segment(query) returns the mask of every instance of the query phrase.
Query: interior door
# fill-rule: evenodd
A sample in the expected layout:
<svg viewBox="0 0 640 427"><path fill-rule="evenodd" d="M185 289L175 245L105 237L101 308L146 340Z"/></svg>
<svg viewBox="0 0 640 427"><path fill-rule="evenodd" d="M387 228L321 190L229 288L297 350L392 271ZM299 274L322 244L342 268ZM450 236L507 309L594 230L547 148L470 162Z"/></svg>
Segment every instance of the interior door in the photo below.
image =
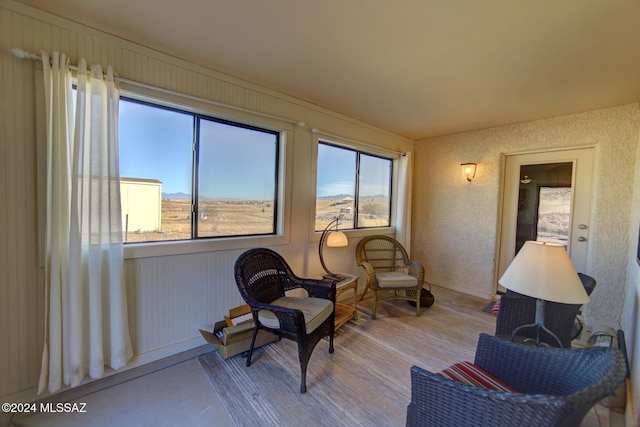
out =
<svg viewBox="0 0 640 427"><path fill-rule="evenodd" d="M510 155L506 155L503 187L503 199L499 246L498 250L496 283L526 240L549 241L565 245L575 267L578 272L585 272L589 241L592 176L594 149L590 147L577 149Z"/></svg>

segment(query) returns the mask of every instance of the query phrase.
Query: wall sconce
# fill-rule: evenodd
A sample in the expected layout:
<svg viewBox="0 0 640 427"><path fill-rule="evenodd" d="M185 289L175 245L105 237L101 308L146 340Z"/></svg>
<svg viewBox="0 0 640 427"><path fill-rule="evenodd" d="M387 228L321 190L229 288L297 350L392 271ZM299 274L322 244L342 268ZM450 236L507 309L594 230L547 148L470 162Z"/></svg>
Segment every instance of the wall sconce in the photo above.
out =
<svg viewBox="0 0 640 427"><path fill-rule="evenodd" d="M477 167L477 163L461 163L460 165L462 169L462 174L465 179L469 182L471 182L475 176Z"/></svg>
<svg viewBox="0 0 640 427"><path fill-rule="evenodd" d="M345 233L339 230L338 227L339 218L337 217L329 223L322 233L319 243L319 256L322 266L326 273L323 277L328 279L343 280L345 276L333 273L326 266L323 255L323 251L325 242L328 247L344 247L348 246L348 239ZM330 229L335 223L335 230L330 230Z"/></svg>

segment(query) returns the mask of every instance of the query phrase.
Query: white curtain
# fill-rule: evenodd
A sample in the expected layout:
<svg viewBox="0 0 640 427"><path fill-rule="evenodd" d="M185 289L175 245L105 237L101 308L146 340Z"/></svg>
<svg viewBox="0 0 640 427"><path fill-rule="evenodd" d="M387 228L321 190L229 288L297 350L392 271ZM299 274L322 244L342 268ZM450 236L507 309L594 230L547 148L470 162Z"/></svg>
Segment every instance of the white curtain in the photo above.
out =
<svg viewBox="0 0 640 427"><path fill-rule="evenodd" d="M397 210L396 239L403 245L409 254L411 249L411 212L412 206L411 202L412 198L412 157L410 152L406 152L397 160L398 164L398 189Z"/></svg>
<svg viewBox="0 0 640 427"><path fill-rule="evenodd" d="M124 275L118 158L118 108L119 92L115 85L111 68L107 69L106 78L100 65L93 65L88 73L85 59L79 62L74 118L71 74L66 57L55 52L50 56L43 52L47 126L47 212L46 235L46 329L39 388L39 393L47 389L53 393L64 385L77 386L87 374L93 379L103 376L105 364L116 370L125 365L132 355L129 333Z"/></svg>

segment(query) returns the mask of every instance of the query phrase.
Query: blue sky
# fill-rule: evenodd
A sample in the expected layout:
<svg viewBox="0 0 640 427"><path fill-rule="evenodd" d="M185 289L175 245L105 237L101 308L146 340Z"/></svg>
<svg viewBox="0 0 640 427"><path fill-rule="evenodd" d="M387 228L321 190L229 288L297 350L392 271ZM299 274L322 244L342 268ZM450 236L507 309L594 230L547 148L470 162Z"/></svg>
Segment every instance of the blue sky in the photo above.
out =
<svg viewBox="0 0 640 427"><path fill-rule="evenodd" d="M157 179L162 182L162 193L191 193L193 115L121 99L119 119L120 135L120 173L122 177ZM263 132L203 119L200 123L200 134L199 193L201 198L226 198L272 200L275 193L276 134ZM355 178L356 152L323 144L319 144L318 155L317 196L355 195ZM365 155L361 157L360 196L389 195L389 173L387 160Z"/></svg>
<svg viewBox="0 0 640 427"><path fill-rule="evenodd" d="M323 197L344 194L355 197L355 182L356 152L324 144L319 144L318 153L317 197ZM389 195L389 160L366 155L361 155L360 174L360 197L368 196Z"/></svg>
<svg viewBox="0 0 640 427"><path fill-rule="evenodd" d="M119 116L120 164L120 176L125 177L156 179L162 181L162 193L191 193L192 148L193 134L193 116L178 112L121 99ZM272 200L275 193L275 153L276 135L201 119L199 182L200 197L212 198L263 199Z"/></svg>
<svg viewBox="0 0 640 427"><path fill-rule="evenodd" d="M162 192L167 193L183 192L187 194L191 194L192 142L193 120L191 116L160 108L155 108L121 99L120 103L119 126L120 172L121 177L156 179L162 180Z"/></svg>
<svg viewBox="0 0 640 427"><path fill-rule="evenodd" d="M201 197L214 198L232 198L273 200L275 193L275 173L277 136L271 133L262 132L223 124L203 119L201 123L199 185L199 192Z"/></svg>
<svg viewBox="0 0 640 427"><path fill-rule="evenodd" d="M323 197L344 194L355 196L355 152L337 148L319 143L318 148L318 165L317 188L317 197Z"/></svg>

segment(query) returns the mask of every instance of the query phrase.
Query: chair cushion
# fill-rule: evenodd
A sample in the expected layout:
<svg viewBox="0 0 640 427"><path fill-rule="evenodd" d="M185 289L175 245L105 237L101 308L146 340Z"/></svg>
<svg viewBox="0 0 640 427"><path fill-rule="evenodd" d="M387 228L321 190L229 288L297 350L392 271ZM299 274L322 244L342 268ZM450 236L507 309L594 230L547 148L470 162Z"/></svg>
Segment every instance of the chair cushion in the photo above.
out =
<svg viewBox="0 0 640 427"><path fill-rule="evenodd" d="M516 390L483 369L470 362L459 362L436 374L438 375L462 383L491 390L517 393Z"/></svg>
<svg viewBox="0 0 640 427"><path fill-rule="evenodd" d="M310 297L302 298L285 296L273 301L271 304L283 307L292 308L302 311L305 322L306 333L309 334L319 326L330 316L334 309L333 304L330 300L320 298ZM278 318L273 312L266 310L260 310L258 313L258 319L264 326L275 329L280 329L280 324Z"/></svg>
<svg viewBox="0 0 640 427"><path fill-rule="evenodd" d="M397 288L416 287L418 284L418 280L416 277L403 273L399 271L393 271L389 272L384 272L376 273L376 278L377 278L379 287L384 288Z"/></svg>

